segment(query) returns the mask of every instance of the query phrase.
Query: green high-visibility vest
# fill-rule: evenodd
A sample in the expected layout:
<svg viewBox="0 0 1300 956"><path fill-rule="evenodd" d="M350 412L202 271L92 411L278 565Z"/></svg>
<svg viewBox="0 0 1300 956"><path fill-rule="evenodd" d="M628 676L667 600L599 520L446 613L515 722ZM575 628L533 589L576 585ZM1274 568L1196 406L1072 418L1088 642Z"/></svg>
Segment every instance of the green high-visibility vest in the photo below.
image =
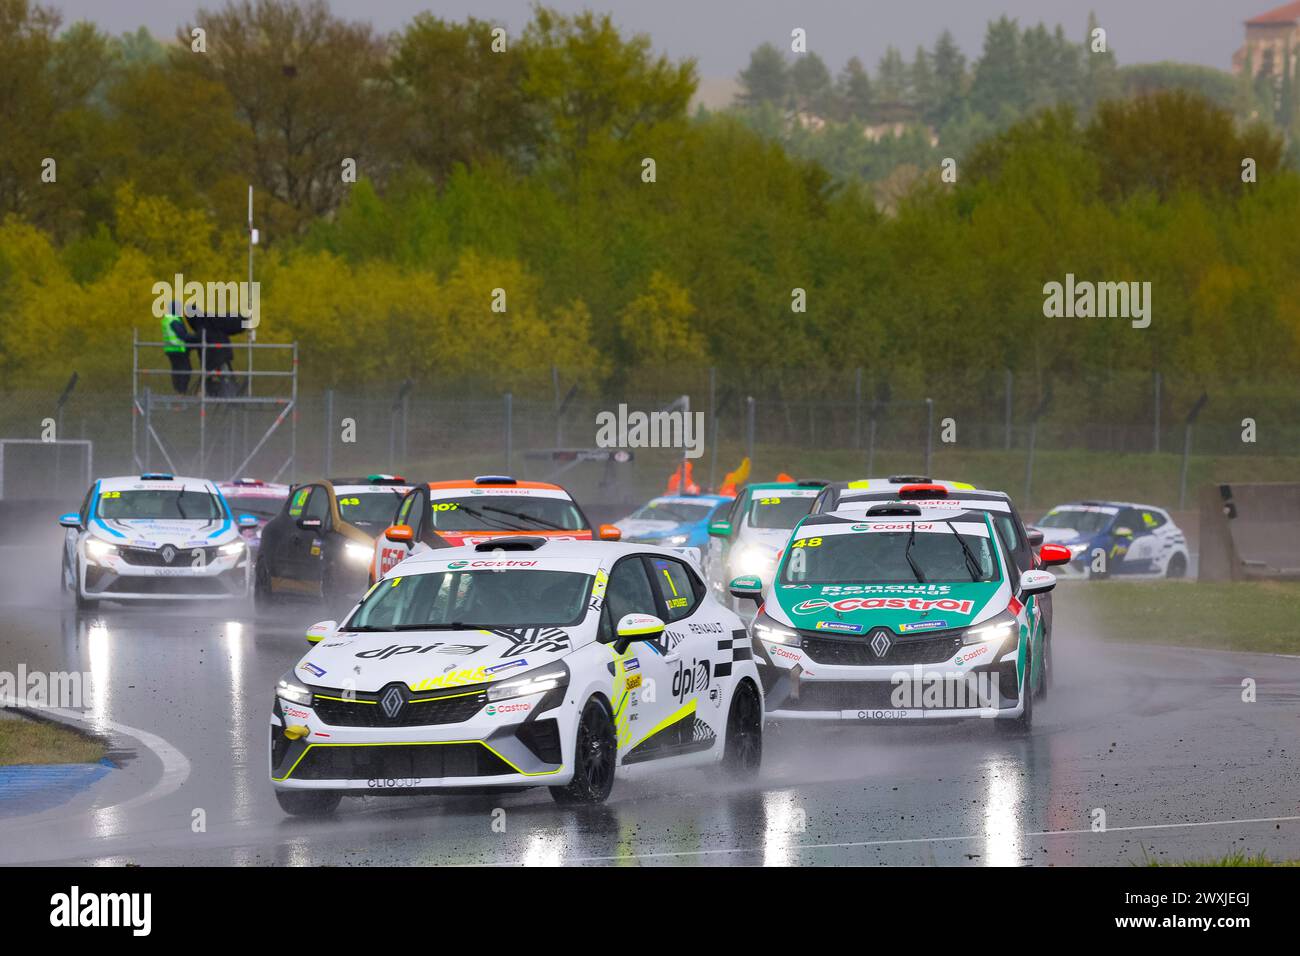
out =
<svg viewBox="0 0 1300 956"><path fill-rule="evenodd" d="M162 336L164 344L164 352L170 353L185 352L187 347L185 341L175 332L172 323L180 317L168 313L162 319Z"/></svg>

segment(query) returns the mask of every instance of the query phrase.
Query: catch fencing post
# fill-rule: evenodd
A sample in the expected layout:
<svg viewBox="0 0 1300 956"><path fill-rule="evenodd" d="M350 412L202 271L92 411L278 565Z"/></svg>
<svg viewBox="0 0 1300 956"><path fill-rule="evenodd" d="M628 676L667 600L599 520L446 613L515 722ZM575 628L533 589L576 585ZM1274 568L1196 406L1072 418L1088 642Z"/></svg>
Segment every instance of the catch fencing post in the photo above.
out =
<svg viewBox="0 0 1300 956"><path fill-rule="evenodd" d="M145 387L144 392L143 412L145 445L143 459L143 469L147 474L150 470L152 437L151 414L151 399L152 395L150 387Z"/></svg>
<svg viewBox="0 0 1300 956"><path fill-rule="evenodd" d="M746 402L746 409L747 419L746 432L747 456L752 464L754 457L755 429L755 422L756 402L752 395L747 397Z"/></svg>
<svg viewBox="0 0 1300 956"><path fill-rule="evenodd" d="M1029 507L1032 486L1033 470L1036 448L1036 437L1039 418L1045 413L1051 401L1052 395L1052 387L1049 379L1042 399L1031 415L1027 458L1025 491L1023 507Z"/></svg>
<svg viewBox="0 0 1300 956"><path fill-rule="evenodd" d="M1185 436L1180 481L1179 510L1183 510L1185 503L1185 495L1192 439L1193 426L1199 414L1208 400L1208 394L1203 392L1192 407L1187 416L1185 426Z"/></svg>
<svg viewBox="0 0 1300 956"><path fill-rule="evenodd" d="M716 367L709 366L709 396L710 438L713 451L710 457L710 471L708 487L709 492L713 492L716 487L716 454L717 440L716 436L717 420L716 381Z"/></svg>

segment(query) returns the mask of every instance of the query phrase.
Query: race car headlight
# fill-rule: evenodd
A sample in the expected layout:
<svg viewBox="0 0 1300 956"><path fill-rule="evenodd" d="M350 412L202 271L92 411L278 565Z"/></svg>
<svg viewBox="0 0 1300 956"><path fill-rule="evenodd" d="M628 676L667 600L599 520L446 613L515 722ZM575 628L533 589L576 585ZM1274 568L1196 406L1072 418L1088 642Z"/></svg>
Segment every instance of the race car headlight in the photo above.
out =
<svg viewBox="0 0 1300 956"><path fill-rule="evenodd" d="M752 626L754 635L761 639L780 643L790 646L801 646L800 634L793 629L780 624L761 611L755 618Z"/></svg>
<svg viewBox="0 0 1300 956"><path fill-rule="evenodd" d="M685 545L689 539L689 535L683 534L678 534L663 538L661 542L663 546L669 546L669 547Z"/></svg>
<svg viewBox="0 0 1300 956"><path fill-rule="evenodd" d="M241 540L230 543L222 546L218 549L220 554L224 556L237 556L243 554L246 547L245 541Z"/></svg>
<svg viewBox="0 0 1300 956"><path fill-rule="evenodd" d="M347 558L356 563L369 563L373 555L373 549L354 543L349 542L345 545L344 552Z"/></svg>
<svg viewBox="0 0 1300 956"><path fill-rule="evenodd" d="M733 564L734 576L756 575L763 576L765 571L769 571L776 560L776 552L755 546L737 548Z"/></svg>
<svg viewBox="0 0 1300 956"><path fill-rule="evenodd" d="M1087 551L1088 547L1088 543L1080 543L1068 545L1068 549L1075 558Z"/></svg>
<svg viewBox="0 0 1300 956"><path fill-rule="evenodd" d="M296 680L291 669L278 682L276 690L277 697L297 704L310 706L312 702L312 692Z"/></svg>
<svg viewBox="0 0 1300 956"><path fill-rule="evenodd" d="M994 641L1000 644L1018 633L1019 623L1015 616L1008 611L1003 611L986 621L974 627L966 629L963 635L963 644L967 645Z"/></svg>
<svg viewBox="0 0 1300 956"><path fill-rule="evenodd" d="M541 667L512 678L490 685L487 691L487 700L496 701L542 693L567 686L569 678L568 668L561 663Z"/></svg>
<svg viewBox="0 0 1300 956"><path fill-rule="evenodd" d="M111 555L115 555L119 552L117 546L97 539L92 538L87 540L85 547L87 556L93 560L97 560Z"/></svg>

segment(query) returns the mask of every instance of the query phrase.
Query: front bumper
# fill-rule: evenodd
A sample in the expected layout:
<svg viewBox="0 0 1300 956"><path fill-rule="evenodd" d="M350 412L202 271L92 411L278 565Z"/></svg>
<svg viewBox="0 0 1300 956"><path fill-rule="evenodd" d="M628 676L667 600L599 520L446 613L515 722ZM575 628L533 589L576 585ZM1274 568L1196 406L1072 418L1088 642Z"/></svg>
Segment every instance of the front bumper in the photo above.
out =
<svg viewBox="0 0 1300 956"><path fill-rule="evenodd" d="M897 720L1014 719L1023 713L1018 666L1019 646L1013 639L1008 647L998 648L993 643L964 645L941 662L879 665L829 664L817 660L805 649L759 639L756 644L760 675L764 686L768 719L776 721L846 721L856 722Z"/></svg>
<svg viewBox="0 0 1300 956"><path fill-rule="evenodd" d="M130 564L120 559L101 559L96 563L81 562L78 585L83 598L119 601L146 600L226 600L245 597L250 593L252 561L246 553L240 556L218 559L198 568L187 565L163 567L144 567Z"/></svg>
<svg viewBox="0 0 1300 956"><path fill-rule="evenodd" d="M271 716L269 768L272 785L279 789L390 792L493 787L513 788L566 784L571 778L571 742L576 738L573 721L560 706L541 711L544 693L490 704L480 698L465 704L462 695L446 695L453 706L474 711L468 718L449 723L371 726L329 724L321 716L383 724L378 705L337 700L305 706L277 699ZM307 727L308 733L299 739L288 739L286 727ZM367 711L363 716L342 716L341 707Z"/></svg>

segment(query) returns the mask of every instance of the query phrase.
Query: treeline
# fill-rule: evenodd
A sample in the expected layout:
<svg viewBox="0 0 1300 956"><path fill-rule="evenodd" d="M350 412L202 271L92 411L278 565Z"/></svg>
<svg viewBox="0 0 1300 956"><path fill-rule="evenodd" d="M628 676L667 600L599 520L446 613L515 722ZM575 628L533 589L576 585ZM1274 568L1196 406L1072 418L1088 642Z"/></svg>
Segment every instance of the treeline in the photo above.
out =
<svg viewBox="0 0 1300 956"><path fill-rule="evenodd" d="M49 13L22 0L0 0L0 114L14 119L0 150L6 219L0 229L0 379L7 388L59 388L73 365L87 390L125 387L131 327L156 337L152 283L172 278L241 279L245 268L245 187L252 181L261 200L262 341L299 341L307 387L413 380L425 386L471 382L462 395L549 394L551 364L564 366L589 388L613 392L653 367L803 368L810 378L851 387L847 371L861 366L900 395L997 389L1004 367L1014 370L1023 400L1052 381L1103 382L1108 374L1159 369L1178 381L1236 384L1266 368L1282 376L1300 371L1299 178L1284 167L1280 139L1200 97L1180 93L1098 102L1086 115L1066 107L1034 113L969 151L951 184L926 167L886 214L862 184L836 181L821 164L795 157L733 115L690 116L695 67L655 54L647 37L622 37L606 17L537 11L525 32L494 53L493 24L419 17L391 38L333 16L322 4L266 0L196 14L208 52L193 53L190 26L165 48L142 36L111 39L80 23L60 33ZM1091 281L1152 281L1152 326L1137 331L1121 320L1043 318L1043 285L1069 273ZM41 182L42 158L57 158L57 182ZM1124 416L1098 391L1096 414ZM1242 157L1253 159L1256 182L1243 182ZM341 174L355 160L356 183Z"/></svg>
<svg viewBox="0 0 1300 956"><path fill-rule="evenodd" d="M1081 39L1074 41L1060 24L1050 29L1042 23L1021 28L1016 20L1004 16L988 23L980 54L970 62L948 31L942 31L930 49L919 45L909 58L890 45L871 72L858 57L851 57L836 74L816 51L788 53L767 42L752 52L748 66L738 75L739 89L732 111L797 155L818 161L838 177L880 183L879 195L888 202L915 177L917 169L948 157L964 157L975 144L1040 110L1068 105L1085 118L1104 100L1175 90L1198 93L1230 111L1242 122L1261 118L1292 143L1300 131L1300 116L1291 71L1278 78L1264 72L1252 80L1250 64L1239 78L1213 68L1169 62L1120 66L1108 40L1097 42L1098 20L1090 15Z"/></svg>

